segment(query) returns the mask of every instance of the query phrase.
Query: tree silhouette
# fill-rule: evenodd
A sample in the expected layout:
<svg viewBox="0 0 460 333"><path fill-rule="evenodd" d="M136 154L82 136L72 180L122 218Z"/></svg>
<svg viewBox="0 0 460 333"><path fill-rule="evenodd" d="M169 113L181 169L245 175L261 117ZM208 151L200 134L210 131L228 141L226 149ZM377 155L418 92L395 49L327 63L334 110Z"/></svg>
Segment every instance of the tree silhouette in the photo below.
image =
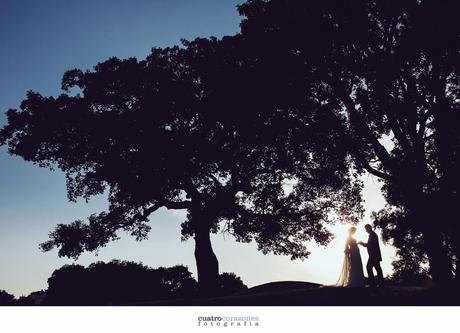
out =
<svg viewBox="0 0 460 333"><path fill-rule="evenodd" d="M397 258L392 262L393 272L390 278L391 281L398 284L405 284L410 285L425 284L429 278L428 259L424 247L423 237L419 234L413 232L402 227L405 223L405 217L401 210L387 208L375 213L374 212L372 217L375 221L377 227L381 228L382 232L382 238L386 241L391 241L396 248Z"/></svg>
<svg viewBox="0 0 460 333"><path fill-rule="evenodd" d="M66 265L54 271L48 281L48 286L46 303L54 305L84 305L87 300L87 286L91 286L91 282L87 278L86 272L84 267L80 265Z"/></svg>
<svg viewBox="0 0 460 333"><path fill-rule="evenodd" d="M46 305L96 305L125 304L183 297L195 296L197 291L197 283L185 266L180 265L168 268L161 267L157 269L153 269L138 263L114 260L108 263L100 262L93 263L86 268L79 265L66 265L55 271L48 280L48 289L46 293Z"/></svg>
<svg viewBox="0 0 460 333"><path fill-rule="evenodd" d="M236 276L236 274L234 273L222 273L219 277L219 286L220 294L223 295L229 295L234 294L238 292L243 291L248 289L246 285L243 282L240 277Z"/></svg>
<svg viewBox="0 0 460 333"><path fill-rule="evenodd" d="M28 93L19 110L7 111L8 123L0 132L0 143L9 145L9 153L18 155L43 167L58 168L65 173L69 200L85 199L107 192L110 205L109 210L69 224L59 224L41 248L46 251L58 247L60 256L78 257L83 251L97 250L116 238L118 230L127 230L138 240L146 239L150 228L147 218L160 207L187 210L187 218L182 227L183 240L193 235L200 291L205 294L216 292L218 287L218 262L211 245L210 234L221 230L233 234L239 242L256 241L262 252L289 255L294 259L308 257L306 241L313 240L324 246L332 237L323 224L337 220L336 212L349 221L356 221L362 212L359 194L361 185L349 170L345 140L337 134L343 131L344 118L328 111L318 102L304 100L302 87L295 80L305 81L302 73L296 74L294 63L291 72L277 71L272 60L255 67L253 46L237 36L222 39L198 39L192 42L184 41L184 46L153 50L145 60L112 58L95 66L94 71L71 70L64 74L62 85L65 93L57 97L45 97L35 92ZM286 113L286 108L294 103L296 109L312 111L299 118L294 111Z"/></svg>
<svg viewBox="0 0 460 333"><path fill-rule="evenodd" d="M287 0L249 0L238 8L245 17L242 23L242 37L249 44L253 43L259 62L277 60L281 68L289 61L288 68L297 63L297 72L305 76L305 98L319 103L345 119L346 125L342 137L348 142L352 166L378 177L383 183L383 191L389 205L381 214L375 215L377 225L388 230L387 237L401 247L401 254L410 248L417 249L416 258L428 258L431 276L442 286L452 280L453 270L460 255L460 229L455 209L459 202L460 123L459 100L459 40L458 10L456 1L410 0L397 1L377 0L362 0L347 2L337 0L317 1ZM394 214L392 218L386 218L388 213ZM291 110L288 104L284 111Z"/></svg>
<svg viewBox="0 0 460 333"><path fill-rule="evenodd" d="M54 271L52 275L48 280L45 303L47 305L99 305L132 304L179 298L184 299L189 299L197 296L197 283L186 266L178 265L168 268L162 267L154 269L139 263L125 261L113 260L107 263L101 262L92 263L86 268L80 265L66 265ZM218 295L230 295L248 288L235 273L221 273L218 279Z"/></svg>

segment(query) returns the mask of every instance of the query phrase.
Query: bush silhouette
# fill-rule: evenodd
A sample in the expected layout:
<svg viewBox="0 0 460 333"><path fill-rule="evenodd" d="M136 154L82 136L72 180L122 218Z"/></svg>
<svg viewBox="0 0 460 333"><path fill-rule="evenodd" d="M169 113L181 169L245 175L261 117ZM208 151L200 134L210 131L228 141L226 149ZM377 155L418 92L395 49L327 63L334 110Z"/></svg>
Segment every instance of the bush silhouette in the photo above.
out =
<svg viewBox="0 0 460 333"><path fill-rule="evenodd" d="M114 260L108 263L98 262L91 264L86 268L80 265L66 265L55 271L48 280L48 286L46 304L51 305L100 305L132 303L170 298L190 296L196 294L196 281L185 266L179 265L169 268L152 269L140 263Z"/></svg>
<svg viewBox="0 0 460 333"><path fill-rule="evenodd" d="M14 296L3 290L0 290L0 305L8 305L14 300Z"/></svg>
<svg viewBox="0 0 460 333"><path fill-rule="evenodd" d="M188 298L197 296L197 283L188 268L182 265L177 265L169 268L161 267L154 269L139 263L127 261L113 260L107 263L101 262L93 263L86 267L79 265L66 265L54 271L52 275L48 280L48 287L46 300L44 304L51 305L94 305L129 304L176 298ZM228 295L247 288L243 281L233 273L222 273L219 277L219 295Z"/></svg>
<svg viewBox="0 0 460 333"><path fill-rule="evenodd" d="M248 289L248 288L243 282L240 277L237 276L233 273L227 273L223 272L225 273L220 274L219 279L219 285L218 283L220 294L223 295L228 295L233 294L240 291Z"/></svg>

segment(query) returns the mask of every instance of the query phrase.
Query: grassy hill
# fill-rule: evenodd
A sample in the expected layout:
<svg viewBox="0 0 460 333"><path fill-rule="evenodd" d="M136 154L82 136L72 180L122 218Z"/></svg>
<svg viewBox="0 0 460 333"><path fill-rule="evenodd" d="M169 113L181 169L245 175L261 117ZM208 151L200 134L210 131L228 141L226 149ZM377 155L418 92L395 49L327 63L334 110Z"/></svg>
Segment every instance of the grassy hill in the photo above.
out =
<svg viewBox="0 0 460 333"><path fill-rule="evenodd" d="M292 305L306 306L319 305L460 305L460 295L459 290L417 287L388 286L384 288L342 288L322 287L317 284L298 281L273 282L253 287L245 291L230 296L209 298L191 299L178 299L167 301L150 302L136 305L153 305L172 306L176 305L241 306L248 306L252 305L263 306Z"/></svg>

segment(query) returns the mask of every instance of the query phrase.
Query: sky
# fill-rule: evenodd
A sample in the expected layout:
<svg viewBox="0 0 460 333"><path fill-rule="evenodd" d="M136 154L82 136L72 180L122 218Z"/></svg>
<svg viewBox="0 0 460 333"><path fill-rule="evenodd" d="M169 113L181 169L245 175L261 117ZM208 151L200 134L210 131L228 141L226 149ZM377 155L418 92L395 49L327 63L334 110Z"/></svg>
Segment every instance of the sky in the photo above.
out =
<svg viewBox="0 0 460 333"><path fill-rule="evenodd" d="M112 56L145 58L153 47L162 47L179 44L181 38L191 39L202 37L231 35L238 32L240 20L235 6L244 0L102 0L92 1L46 0L42 1L0 0L0 127L6 123L4 112L11 108L18 108L28 90L38 91L43 95L59 95L62 75L66 70L77 68L85 70ZM7 153L5 147L0 147L0 288L18 296L46 288L48 278L54 270L65 264L76 263L73 259L59 258L56 250L44 253L39 250L38 244L47 240L48 233L59 223L67 223L104 210L107 206L106 197L98 196L87 202L69 203L66 196L65 178L61 172L41 168ZM220 272L236 272L249 287L269 282L284 280L308 281L329 284L336 282L341 269L347 225L338 225L331 229L338 237L326 248L310 244L311 257L304 261L292 261L286 256L262 255L255 244L238 244L230 235L218 234L212 236L214 250L220 262ZM96 255L92 253L82 255L76 262L83 265L99 260L108 261L112 259L136 261L154 267L184 264L196 275L193 240L180 242L180 224L184 219L186 212L162 209L151 216L152 230L148 240L139 243L127 235L121 234L121 239L106 246ZM366 174L364 194L366 216L360 224L355 238L367 240L363 227L368 222L370 213L383 207L385 202L380 193L380 186L376 178ZM383 245L383 269L386 274L390 273L394 249ZM367 260L366 250L361 250L363 261Z"/></svg>

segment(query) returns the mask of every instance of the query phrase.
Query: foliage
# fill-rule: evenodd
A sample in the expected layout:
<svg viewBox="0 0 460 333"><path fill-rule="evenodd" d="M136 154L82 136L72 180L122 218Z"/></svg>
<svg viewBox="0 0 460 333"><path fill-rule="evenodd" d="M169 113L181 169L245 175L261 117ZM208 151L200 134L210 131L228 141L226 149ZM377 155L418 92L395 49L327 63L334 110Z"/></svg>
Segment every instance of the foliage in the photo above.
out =
<svg viewBox="0 0 460 333"><path fill-rule="evenodd" d="M19 109L7 111L8 123L0 132L0 143L8 145L9 151L43 167L58 168L66 174L69 199L73 201L103 193L109 194L109 210L69 224L59 224L42 247L44 251L57 247L61 256L77 257L84 251L97 250L116 238L119 229L128 231L138 240L146 239L150 228L147 218L159 208L187 209L188 215L182 226L182 239L194 236L199 280L206 276L203 285L218 283L218 264L209 241L209 233L224 230L243 242L255 241L262 252L289 255L293 259L306 258L309 253L305 245L311 239L324 246L332 237L325 226L338 220L356 222L362 214L359 176L366 171L380 179L391 211L376 215L376 223L399 249L401 255L412 255L403 269L416 270L428 259L431 275L440 282L450 281L460 253L460 227L452 213L459 201L460 131L459 92L459 26L457 22L455 1L414 0L358 0L348 4L342 0L309 1L299 0L249 0L238 8L243 17L241 34L219 40L214 38L183 41L183 47L155 48L145 60L112 58L95 66L93 71L71 70L64 74L62 85L64 93L57 97L46 97L30 91Z"/></svg>
<svg viewBox="0 0 460 333"><path fill-rule="evenodd" d="M384 241L392 244L396 249L396 258L392 261L393 271L389 279L391 283L409 285L422 285L427 283L430 279L428 258L424 250L424 242L421 233L415 234L407 225L408 221L402 210L388 207L378 212L371 214L376 226L382 230L382 237Z"/></svg>
<svg viewBox="0 0 460 333"><path fill-rule="evenodd" d="M93 71L72 70L65 73L62 83L64 93L57 97L45 97L35 92L28 93L19 110L7 111L8 123L0 132L0 143L7 144L10 153L18 155L43 167L58 168L66 174L69 200L88 199L95 195L107 192L110 205L109 210L69 224L59 224L41 248L45 251L58 247L60 256L77 257L84 251L96 251L117 237L117 230L129 231L138 240L146 239L150 228L147 218L160 207L188 210L188 214L182 230L183 239L195 236L198 274L210 276L214 282L218 276L217 262L210 246L209 232L217 232L221 228L243 242L256 241L262 252L289 255L294 259L306 258L309 252L305 245L311 239L324 246L332 237L324 225L340 218L355 222L361 216L360 195L361 185L354 173L349 171L345 141L340 135L345 118L331 113L317 101L305 101L295 81L303 79L293 71L273 71L273 61L255 67L251 46L238 36L218 40L213 38L184 41L184 47L156 49L144 60L112 58L95 66ZM298 118L295 110L313 110ZM286 112L286 105L292 106L292 111ZM284 190L288 182L291 190ZM277 94L281 90L290 94ZM331 127L322 128L325 122Z"/></svg>
<svg viewBox="0 0 460 333"><path fill-rule="evenodd" d="M190 296L196 294L196 282L186 267L179 265L168 268L161 267L157 269L153 269L138 263L114 260L108 263L97 262L90 265L86 268L80 265L66 265L55 271L48 280L48 286L46 304L53 305L93 305L124 304Z"/></svg>
<svg viewBox="0 0 460 333"><path fill-rule="evenodd" d="M223 295L229 295L234 294L238 292L247 290L248 288L243 282L240 277L236 276L236 274L234 273L227 273L225 272L219 275L219 286L220 294Z"/></svg>
<svg viewBox="0 0 460 333"><path fill-rule="evenodd" d="M346 124L342 137L350 144L349 149L353 164L361 171L365 170L381 179L385 197L390 205L403 213L404 219L396 223L404 225L389 235L402 247L411 247L419 236L424 240L416 243L428 258L431 272L440 282L449 280L453 262L460 252L458 222L453 211L459 200L459 185L457 173L460 161L459 110L459 27L456 15L457 3L453 1L413 0L394 1L382 0L358 0L350 3L338 0L316 1L286 0L249 0L238 8L245 17L242 23L242 35L250 43L256 43L260 51L257 56L279 60L282 67L286 62L299 64L296 70L305 76L303 88L306 92L305 97L329 108L331 112L344 117ZM383 218L378 224L382 228L392 229L394 225L386 225ZM277 49L274 54L269 51L275 44ZM433 229L433 221L439 221Z"/></svg>
<svg viewBox="0 0 460 333"><path fill-rule="evenodd" d="M101 262L92 263L86 268L80 265L65 265L54 271L48 282L45 304L50 305L104 305L145 303L154 301L180 298L188 299L198 297L197 282L185 266L179 265L167 268L161 267L154 269L139 263L125 261L113 260L107 263ZM219 295L229 295L248 288L241 279L233 273L221 273L219 277Z"/></svg>
<svg viewBox="0 0 460 333"><path fill-rule="evenodd" d="M3 290L0 290L0 305L7 305L11 304L11 303L14 299L14 295L12 295L7 292Z"/></svg>

